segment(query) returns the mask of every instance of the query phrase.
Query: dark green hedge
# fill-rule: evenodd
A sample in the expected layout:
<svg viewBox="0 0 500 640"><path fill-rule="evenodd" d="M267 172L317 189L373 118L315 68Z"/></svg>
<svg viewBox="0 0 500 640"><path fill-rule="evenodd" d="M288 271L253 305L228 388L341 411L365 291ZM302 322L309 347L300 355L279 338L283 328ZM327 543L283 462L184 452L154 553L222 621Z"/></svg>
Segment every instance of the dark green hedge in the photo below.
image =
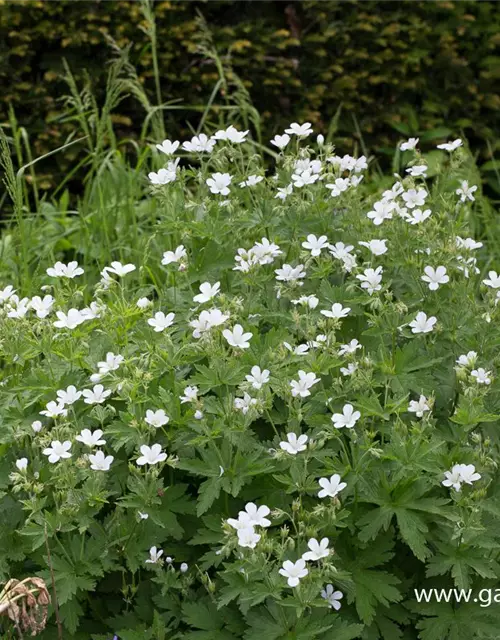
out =
<svg viewBox="0 0 500 640"><path fill-rule="evenodd" d="M340 104L339 139L347 141L362 132L364 143L374 152L390 146L408 126L413 133L445 126L455 132L462 129L487 160L486 140L494 142L500 123L500 12L497 2L349 1L343 2L306 0L302 2L176 2L158 1L156 7L163 100L181 98L186 106L206 103L217 79L215 65L196 54L196 11L202 11L221 55L231 48L232 66L245 83L255 105L262 115L265 136L294 120L309 120L324 131ZM32 134L35 154L39 155L61 143L73 125L57 120L64 109L60 97L67 90L61 81L63 57L78 75L86 67L98 90L103 84L106 61L111 57L105 34L111 35L121 47L133 42L131 56L145 85L153 92L153 71L147 37L140 29L143 19L139 2L89 0L81 2L65 1L0 2L0 119L6 122L9 104L13 105L19 121ZM122 104L116 117L120 135L134 136L144 113L130 100ZM196 124L197 114L189 110L167 113L167 127L173 136L185 131L187 120ZM64 158L58 157L59 172L64 172Z"/></svg>

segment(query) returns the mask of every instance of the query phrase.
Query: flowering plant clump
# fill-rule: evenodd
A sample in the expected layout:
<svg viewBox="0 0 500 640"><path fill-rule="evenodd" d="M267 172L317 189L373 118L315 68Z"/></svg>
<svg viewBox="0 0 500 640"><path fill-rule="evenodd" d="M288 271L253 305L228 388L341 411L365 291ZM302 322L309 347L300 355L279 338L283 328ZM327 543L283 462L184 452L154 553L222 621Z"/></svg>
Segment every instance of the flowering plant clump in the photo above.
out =
<svg viewBox="0 0 500 640"><path fill-rule="evenodd" d="M119 638L323 639L464 638L495 627L494 610L452 609L448 603L416 604L413 589L429 586L479 587L500 577L498 458L500 407L499 362L500 264L483 267L482 243L471 236L479 189L472 182L469 157L460 140L440 145L440 164L429 164L414 139L400 145L410 170L391 179L371 180L366 157L338 156L322 137L314 141L310 124L294 123L274 139L275 173L266 172L245 132L231 126L212 135L200 134L187 141L158 141L154 170L143 175L146 194L137 205L157 212L142 223L149 237L142 248L120 244L104 264L88 253L70 261L57 243L50 246L56 261L37 269L27 294L21 276L2 283L0 293L1 355L0 562L1 575L36 575L53 585L58 604L43 637L62 625L66 637Z"/></svg>

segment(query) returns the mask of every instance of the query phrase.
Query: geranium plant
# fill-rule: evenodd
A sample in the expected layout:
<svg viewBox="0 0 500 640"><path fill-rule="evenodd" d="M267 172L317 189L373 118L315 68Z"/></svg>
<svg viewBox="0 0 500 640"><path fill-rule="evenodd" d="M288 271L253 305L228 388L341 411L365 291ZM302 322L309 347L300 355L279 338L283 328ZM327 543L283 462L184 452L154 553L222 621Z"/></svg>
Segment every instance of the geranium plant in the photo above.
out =
<svg viewBox="0 0 500 640"><path fill-rule="evenodd" d="M424 587L484 588L500 577L497 480L499 405L498 369L500 265L484 263L483 243L472 238L471 224L480 192L472 182L471 160L461 140L443 144L431 169L414 139L400 145L408 166L404 176L372 180L366 157L341 156L306 124L294 124L273 139L275 168L266 171L247 133L232 126L188 141L160 140L153 151L151 172L132 175L144 184L143 206L154 205L154 215L143 222L149 236L141 247L110 244L105 208L101 209L102 240L111 258L105 263L87 253L69 255L52 243L53 260L35 269L36 296L24 293L22 278L4 282L0 293L1 355L0 568L3 575L35 574L54 586L58 609L42 638L76 638L187 638L232 640L446 638L488 637L499 621L494 608L415 601L415 590ZM71 222L85 234L87 218Z"/></svg>

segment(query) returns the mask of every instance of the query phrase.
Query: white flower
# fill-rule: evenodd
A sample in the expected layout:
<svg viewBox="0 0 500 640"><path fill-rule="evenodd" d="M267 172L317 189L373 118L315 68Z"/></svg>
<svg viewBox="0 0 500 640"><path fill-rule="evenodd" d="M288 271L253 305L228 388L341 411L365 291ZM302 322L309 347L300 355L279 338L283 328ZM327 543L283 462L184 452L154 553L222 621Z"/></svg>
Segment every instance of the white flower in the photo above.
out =
<svg viewBox="0 0 500 640"><path fill-rule="evenodd" d="M225 130L220 130L216 132L212 138L216 140L221 140L228 141L233 143L238 144L245 142L245 139L250 130L239 132L232 124Z"/></svg>
<svg viewBox="0 0 500 640"><path fill-rule="evenodd" d="M93 454L89 454L88 458L91 464L90 469L97 471L108 471L114 459L114 457L110 455L105 457L104 451L98 450Z"/></svg>
<svg viewBox="0 0 500 640"><path fill-rule="evenodd" d="M42 422L38 420L36 420L32 422L31 426L34 432L37 433L41 431L43 427Z"/></svg>
<svg viewBox="0 0 500 640"><path fill-rule="evenodd" d="M442 149L451 152L455 150L461 146L463 144L461 139L456 139L450 143L445 143L438 145L437 146L438 149Z"/></svg>
<svg viewBox="0 0 500 640"><path fill-rule="evenodd" d="M239 519L229 518L226 520L227 524L228 524L238 532L245 529L253 529L253 525L248 524L248 514L243 519L237 518ZM242 513L244 512L239 512Z"/></svg>
<svg viewBox="0 0 500 640"><path fill-rule="evenodd" d="M406 169L406 172L410 174L413 177L427 177L426 173L428 169L428 165L420 165L418 166L413 166L409 168Z"/></svg>
<svg viewBox="0 0 500 640"><path fill-rule="evenodd" d="M475 200L473 193L479 188L475 185L469 187L468 181L465 180L461 182L461 187L456 190L456 194L461 196L460 197L461 202L465 202L467 199L471 201Z"/></svg>
<svg viewBox="0 0 500 640"><path fill-rule="evenodd" d="M291 455L295 455L298 453L307 449L308 436L303 434L298 436L293 432L287 434L287 442L283 441L279 443L281 449L285 451Z"/></svg>
<svg viewBox="0 0 500 640"><path fill-rule="evenodd" d="M286 134L295 135L301 138L309 136L313 131L311 127L311 123L307 122L303 124L299 124L295 122L290 124L289 129L285 129Z"/></svg>
<svg viewBox="0 0 500 640"><path fill-rule="evenodd" d="M421 280L428 283L428 288L431 290L437 290L441 284L445 284L449 282L449 277L446 272L447 272L446 268L441 265L435 269L429 265L424 268L424 274L421 278Z"/></svg>
<svg viewBox="0 0 500 640"><path fill-rule="evenodd" d="M56 314L58 320L52 323L56 328L64 328L73 329L80 325L87 319L85 315L80 311L73 308L69 310L67 314L61 311L57 311Z"/></svg>
<svg viewBox="0 0 500 640"><path fill-rule="evenodd" d="M29 304L30 308L34 310L38 318L44 318L48 316L50 312L55 301L51 295L44 295L43 299L39 296L34 296L31 300Z"/></svg>
<svg viewBox="0 0 500 640"><path fill-rule="evenodd" d="M156 144L156 148L163 153L167 155L173 155L179 147L180 143L179 141L170 141L169 139L165 139L161 144Z"/></svg>
<svg viewBox="0 0 500 640"><path fill-rule="evenodd" d="M476 351L469 351L468 353L464 355L460 355L458 359L456 361L457 364L464 367L469 367L473 366L476 360L478 355Z"/></svg>
<svg viewBox="0 0 500 640"><path fill-rule="evenodd" d="M321 310L320 313L326 317L334 319L339 319L347 317L352 308L347 307L343 307L341 303L333 303L331 309L332 310Z"/></svg>
<svg viewBox="0 0 500 640"><path fill-rule="evenodd" d="M318 493L319 498L331 497L332 498L336 497L338 493L344 489L348 484L341 482L341 478L339 474L333 474L330 479L326 478L319 478L318 483L322 489Z"/></svg>
<svg viewBox="0 0 500 640"><path fill-rule="evenodd" d="M252 187L258 184L264 180L265 179L261 176L254 175L250 175L246 180L239 183L239 186L243 188L246 187Z"/></svg>
<svg viewBox="0 0 500 640"><path fill-rule="evenodd" d="M308 171L312 174L320 174L322 169L322 164L320 160L311 160L307 158L303 158L296 161L293 168L293 173L298 174L305 173L303 172Z"/></svg>
<svg viewBox="0 0 500 640"><path fill-rule="evenodd" d="M334 245L330 245L330 254L337 259L341 260L345 260L346 258L351 256L351 252L355 247L352 245L346 245L342 242L338 242Z"/></svg>
<svg viewBox="0 0 500 640"><path fill-rule="evenodd" d="M316 538L311 538L308 542L308 548L311 550L302 554L302 559L306 561L317 561L330 555L330 550L328 547L329 539L325 537L319 542Z"/></svg>
<svg viewBox="0 0 500 640"><path fill-rule="evenodd" d="M102 439L103 431L99 429L93 432L88 429L83 429L80 434L76 436L76 440L92 448L96 446L100 446L106 444L106 440Z"/></svg>
<svg viewBox="0 0 500 640"><path fill-rule="evenodd" d="M214 309L210 310L205 310L201 312L198 318L189 322L189 325L194 329L192 337L199 338L213 327L221 325L229 318L229 314L224 314L218 309Z"/></svg>
<svg viewBox="0 0 500 640"><path fill-rule="evenodd" d="M215 139L208 138L206 134L201 133L199 136L193 136L191 141L186 141L182 144L182 148L187 151L190 152L202 153L203 152L211 153L216 143Z"/></svg>
<svg viewBox="0 0 500 640"><path fill-rule="evenodd" d="M9 302L6 306L9 310L7 314L8 317L11 318L21 319L25 317L30 308L30 300L26 297L20 300L17 295L13 294L10 298Z"/></svg>
<svg viewBox="0 0 500 640"><path fill-rule="evenodd" d="M280 135L275 135L275 137L269 142L275 146L280 149L280 150L285 148L288 144L290 140L291 139L289 135L285 133L286 134Z"/></svg>
<svg viewBox="0 0 500 640"><path fill-rule="evenodd" d="M474 377L477 383L480 384L491 385L491 371L487 371L481 367L471 371L471 376Z"/></svg>
<svg viewBox="0 0 500 640"><path fill-rule="evenodd" d="M141 521L142 520L147 520L149 518L149 514L148 513L144 513L140 511L138 511L138 515Z"/></svg>
<svg viewBox="0 0 500 640"><path fill-rule="evenodd" d="M339 429L344 427L349 428L353 428L361 416L361 413L358 411L354 411L354 407L349 403L344 405L341 413L337 413L333 414L331 419L335 428Z"/></svg>
<svg viewBox="0 0 500 640"><path fill-rule="evenodd" d="M136 305L138 308L142 310L147 308L152 305L152 301L150 300L146 297L142 297L137 300Z"/></svg>
<svg viewBox="0 0 500 640"><path fill-rule="evenodd" d="M167 328L173 325L175 317L175 313L169 313L166 315L161 311L155 313L154 317L147 320L148 324L153 327L155 332L162 332Z"/></svg>
<svg viewBox="0 0 500 640"><path fill-rule="evenodd" d="M327 584L325 589L321 591L321 597L327 601L331 607L337 611L341 608L341 603L339 602L343 597L343 593L338 590L334 590L333 584Z"/></svg>
<svg viewBox="0 0 500 640"><path fill-rule="evenodd" d="M294 267L288 264L284 264L282 268L275 270L276 280L280 281L289 282L295 282L301 279L306 277L306 273L303 269L304 265L300 264Z"/></svg>
<svg viewBox="0 0 500 640"><path fill-rule="evenodd" d="M300 558L294 563L289 560L284 561L283 566L279 570L280 575L286 577L288 586L295 587L299 585L300 579L304 578L309 572L306 567L306 563L304 559Z"/></svg>
<svg viewBox="0 0 500 640"><path fill-rule="evenodd" d="M463 464L460 464L460 473L462 481L469 485L481 478L481 475L475 471L475 466L471 464L467 465Z"/></svg>
<svg viewBox="0 0 500 640"><path fill-rule="evenodd" d="M82 394L84 398L84 402L87 404L101 404L112 394L111 390L105 390L102 384L96 384L92 390L88 389L83 390Z"/></svg>
<svg viewBox="0 0 500 640"><path fill-rule="evenodd" d="M228 195L230 192L229 186L232 180L232 176L227 173L223 173L217 172L213 174L211 178L206 179L206 183L209 187L211 193L215 194Z"/></svg>
<svg viewBox="0 0 500 640"><path fill-rule="evenodd" d="M297 299L290 301L295 305L302 305L312 309L316 308L319 303L319 299L314 295L309 295L307 296L301 296Z"/></svg>
<svg viewBox="0 0 500 640"><path fill-rule="evenodd" d="M340 373L341 371L342 375L347 376L353 375L358 368L358 364L356 363L348 363L347 367L341 367L340 369Z"/></svg>
<svg viewBox="0 0 500 640"><path fill-rule="evenodd" d="M45 410L40 411L40 414L46 416L50 418L54 418L59 416L63 416L63 417L67 416L67 410L63 404L52 401L47 404Z"/></svg>
<svg viewBox="0 0 500 640"><path fill-rule="evenodd" d="M106 270L107 269L103 269L100 273L101 277L99 284L102 287L106 290L110 288L115 282Z"/></svg>
<svg viewBox="0 0 500 640"><path fill-rule="evenodd" d="M136 462L138 466L142 466L147 464L154 465L164 461L167 459L167 454L163 452L160 444L154 444L150 447L147 445L143 445L139 448L142 455L138 458Z"/></svg>
<svg viewBox="0 0 500 640"><path fill-rule="evenodd" d="M437 321L436 317L432 316L428 318L424 312L418 312L414 320L409 323L409 325L412 329L412 333L416 334L423 333L427 333L433 331L434 326Z"/></svg>
<svg viewBox="0 0 500 640"><path fill-rule="evenodd" d="M169 423L169 418L163 409L161 409L154 411L149 408L146 412L145 422L150 425L156 428L159 428Z"/></svg>
<svg viewBox="0 0 500 640"><path fill-rule="evenodd" d="M388 241L385 239L380 240L378 239L374 239L367 242L362 241L358 242L358 244L367 248L368 248L373 255L378 256L385 254L387 251L386 242Z"/></svg>
<svg viewBox="0 0 500 640"><path fill-rule="evenodd" d="M183 562L180 566L179 569L181 573L186 573L188 570L189 569L189 565L187 563Z"/></svg>
<svg viewBox="0 0 500 640"><path fill-rule="evenodd" d="M251 383L252 387L255 389L261 389L263 385L269 382L270 376L270 371L266 369L262 370L259 366L256 365L252 367L250 374L245 376L246 380Z"/></svg>
<svg viewBox="0 0 500 640"><path fill-rule="evenodd" d="M313 173L310 169L297 174L298 173L292 174L293 186L297 188L301 188L307 185L315 183L319 179L319 175L317 173Z"/></svg>
<svg viewBox="0 0 500 640"><path fill-rule="evenodd" d="M400 144L400 149L401 151L414 150L419 142L419 138L409 138L407 141Z"/></svg>
<svg viewBox="0 0 500 640"><path fill-rule="evenodd" d="M419 224L429 218L432 212L429 208L423 211L420 209L414 209L410 215L409 213L406 217L407 222L413 225Z"/></svg>
<svg viewBox="0 0 500 640"><path fill-rule="evenodd" d="M257 544L261 538L261 535L256 533L253 527L247 527L249 526L237 530L238 544L239 546L253 549Z"/></svg>
<svg viewBox="0 0 500 640"><path fill-rule="evenodd" d="M442 481L442 485L446 487L453 487L457 491L461 491L461 485L462 479L461 475L460 470L461 465L457 464L452 467L453 468L449 471L444 472L445 479Z"/></svg>
<svg viewBox="0 0 500 640"><path fill-rule="evenodd" d="M179 397L182 403L194 402L197 400L198 388L197 386L186 386L184 389L184 395Z"/></svg>
<svg viewBox="0 0 500 640"><path fill-rule="evenodd" d="M301 356L306 355L308 352L310 347L307 343L301 344L295 347L292 346L292 345L285 341L286 342L283 342L284 347L294 355Z"/></svg>
<svg viewBox="0 0 500 640"><path fill-rule="evenodd" d="M57 262L53 267L47 269L46 272L49 276L54 277L64 277L72 279L84 273L84 269L78 266L78 262L72 261L66 265L61 262Z"/></svg>
<svg viewBox="0 0 500 640"><path fill-rule="evenodd" d="M167 265L175 262L179 263L182 259L187 257L187 252L183 245L179 245L174 251L167 251L163 253L163 257L161 263L163 265Z"/></svg>
<svg viewBox="0 0 500 640"><path fill-rule="evenodd" d="M201 420L203 417L203 412L200 410L196 410L194 414L194 418L198 420Z"/></svg>
<svg viewBox="0 0 500 640"><path fill-rule="evenodd" d="M155 564L159 562L161 557L163 554L163 550L161 549L157 549L157 546L152 546L149 551L150 557L144 562L150 564Z"/></svg>
<svg viewBox="0 0 500 640"><path fill-rule="evenodd" d="M236 324L232 329L225 329L222 333L224 337L227 341L229 345L236 348L245 349L249 348L250 344L249 341L253 335L251 332L244 332L243 328L240 324Z"/></svg>
<svg viewBox="0 0 500 640"><path fill-rule="evenodd" d="M417 207L423 206L428 195L425 189L422 188L417 190L415 189L411 189L401 194L407 208L410 209Z"/></svg>
<svg viewBox="0 0 500 640"><path fill-rule="evenodd" d="M28 465L28 459L25 457L18 459L15 461L15 465L20 472L25 471Z"/></svg>
<svg viewBox="0 0 500 640"><path fill-rule="evenodd" d="M318 238L315 235L311 234L307 236L306 241L302 242L302 247L311 251L311 256L316 257L320 255L322 250L329 248L327 236L323 235Z"/></svg>
<svg viewBox="0 0 500 640"><path fill-rule="evenodd" d="M488 279L484 279L482 282L489 287L496 289L500 288L500 275L498 275L496 271L489 271L488 274L489 278Z"/></svg>
<svg viewBox="0 0 500 640"><path fill-rule="evenodd" d="M376 291L381 290L381 286L383 269L380 265L377 269L369 268L364 270L363 274L359 274L355 277L361 281L361 288L366 289L370 296Z"/></svg>
<svg viewBox="0 0 500 640"><path fill-rule="evenodd" d="M456 244L458 248L464 248L467 250L475 250L483 247L483 243L475 241L473 238L468 238L464 239L458 236L454 239L456 240Z"/></svg>
<svg viewBox="0 0 500 640"><path fill-rule="evenodd" d="M247 393L245 392L243 398L235 398L233 403L235 409L241 411L245 415L247 414L251 407L257 405L257 399L253 398Z"/></svg>
<svg viewBox="0 0 500 640"><path fill-rule="evenodd" d="M57 440L51 442L51 447L44 449L43 452L44 455L48 456L48 461L53 464L58 462L61 459L69 459L72 455L69 451L72 445L70 441L65 441L62 443Z"/></svg>
<svg viewBox="0 0 500 640"><path fill-rule="evenodd" d="M339 355L353 354L357 350L362 348L362 347L361 343L360 345L357 339L353 339L347 344L343 344L339 350Z"/></svg>
<svg viewBox="0 0 500 640"><path fill-rule="evenodd" d="M71 405L75 403L81 397L82 393L81 391L78 391L74 385L69 385L66 390L58 390L56 395L58 403L62 405Z"/></svg>
<svg viewBox="0 0 500 640"><path fill-rule="evenodd" d="M290 183L290 184L285 187L277 189L277 193L274 198L280 199L283 201L290 195L292 194L293 190L293 184Z"/></svg>
<svg viewBox="0 0 500 640"><path fill-rule="evenodd" d="M84 308L79 312L83 315L85 320L91 320L102 317L100 316L105 312L106 306L97 302L91 302L89 307Z"/></svg>
<svg viewBox="0 0 500 640"><path fill-rule="evenodd" d="M116 261L112 261L110 267L105 267L105 272L112 273L120 277L122 277L127 274L135 270L136 266L130 263L124 265L120 262Z"/></svg>
<svg viewBox="0 0 500 640"><path fill-rule="evenodd" d="M401 182L398 181L393 185L391 189L383 192L382 196L384 201L392 201L405 190Z"/></svg>
<svg viewBox="0 0 500 640"><path fill-rule="evenodd" d="M384 220L392 218L392 213L395 207L393 202L389 201L382 200L374 203L373 209L367 213L367 217L372 220L375 225L378 226L382 224Z"/></svg>
<svg viewBox="0 0 500 640"><path fill-rule="evenodd" d="M431 410L431 408L426 397L421 394L418 401L411 400L409 404L408 409L409 412L415 413L417 417L422 418L425 412Z"/></svg>
<svg viewBox="0 0 500 640"><path fill-rule="evenodd" d="M7 286L2 290L0 290L0 304L3 305L4 303L10 299L10 297L14 295L16 291L11 284Z"/></svg>
<svg viewBox="0 0 500 640"><path fill-rule="evenodd" d="M149 172L148 177L151 183L155 185L165 185L170 183L176 180L177 176L175 165L174 167L165 168L161 168L158 172Z"/></svg>
<svg viewBox="0 0 500 640"><path fill-rule="evenodd" d="M299 381L294 380L290 381L291 391L293 397L299 397L303 398L307 397L311 395L309 389L320 381L313 372L307 373L302 370L298 370Z"/></svg>
<svg viewBox="0 0 500 640"><path fill-rule="evenodd" d="M213 286L208 282L204 282L199 286L200 294L194 295L193 301L200 303L208 302L219 293L220 287L220 282L216 282Z"/></svg>
<svg viewBox="0 0 500 640"><path fill-rule="evenodd" d="M120 355L116 355L112 352L107 352L105 361L100 361L97 363L99 374L103 375L108 373L111 371L117 370L124 361L124 357Z"/></svg>
<svg viewBox="0 0 500 640"><path fill-rule="evenodd" d="M337 197L348 189L351 184L351 178L336 178L333 183L329 183L324 186L331 190L331 197Z"/></svg>
<svg viewBox="0 0 500 640"><path fill-rule="evenodd" d="M250 502L245 505L245 510L239 512L238 517L240 521L247 523L247 526L260 526L264 528L271 526L271 522L267 517L270 513L270 508L266 505L262 505L258 507L255 503Z"/></svg>

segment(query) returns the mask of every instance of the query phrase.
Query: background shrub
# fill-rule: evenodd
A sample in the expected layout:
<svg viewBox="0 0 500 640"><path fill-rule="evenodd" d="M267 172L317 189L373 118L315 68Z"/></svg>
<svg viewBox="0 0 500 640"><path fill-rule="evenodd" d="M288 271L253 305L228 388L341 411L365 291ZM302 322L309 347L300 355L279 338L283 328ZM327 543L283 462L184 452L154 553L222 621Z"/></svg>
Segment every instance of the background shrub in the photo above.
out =
<svg viewBox="0 0 500 640"><path fill-rule="evenodd" d="M197 12L203 12L220 56L230 56L231 66L242 80L262 118L263 135L267 136L293 120L310 120L317 130L325 131L336 114L336 143L350 151L353 139L373 152L388 154L396 137L426 133L428 139L437 139L462 129L487 162L493 151L491 139L499 124L500 16L496 2L347 2L310 0L298 3L268 2L157 2L155 6L159 68L162 77L161 100L178 100L165 113L169 135L181 136L192 122L195 126L220 76L214 62L199 53L200 35ZM106 65L112 54L109 37L120 47L131 46L131 61L137 66L139 79L151 96L155 94L152 52L140 3L115 0L105 3L93 0L80 3L63 0L59 2L2 2L0 18L0 79L3 89L0 99L0 119L7 121L9 104L13 106L20 124L30 132L35 157L59 146L74 127L74 120L67 117L61 96L68 92L62 80L64 58L79 80L87 69L94 91L104 93ZM136 100L124 100L114 115L119 137L137 137L144 114ZM70 154L54 156L45 166L47 188L65 174L75 158ZM485 169L493 187L497 184L490 162ZM215 105L224 101L220 94L214 98Z"/></svg>

